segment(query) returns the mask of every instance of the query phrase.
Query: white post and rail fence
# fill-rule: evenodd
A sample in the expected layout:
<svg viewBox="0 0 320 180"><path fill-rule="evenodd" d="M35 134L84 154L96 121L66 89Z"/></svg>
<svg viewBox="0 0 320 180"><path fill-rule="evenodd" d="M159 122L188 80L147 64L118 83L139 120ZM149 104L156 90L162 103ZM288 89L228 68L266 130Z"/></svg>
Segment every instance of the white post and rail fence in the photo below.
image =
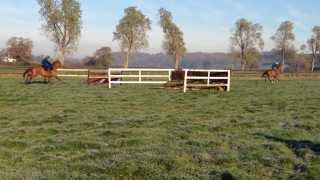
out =
<svg viewBox="0 0 320 180"><path fill-rule="evenodd" d="M99 77L108 79L108 87L111 88L113 84L164 84L171 80L171 75L176 70L172 69L162 69L140 68L110 68L107 70L97 70L102 73L105 73L105 76L97 76ZM198 69L183 69L184 73L184 80L183 91L186 92L188 88L197 87L223 87L226 91L230 91L231 81L231 71L229 70ZM59 77L77 77L84 78L89 77L90 71L89 69L58 69ZM201 82L206 81L206 83L193 83L197 81ZM197 75L196 73L200 73L202 75Z"/></svg>
<svg viewBox="0 0 320 180"><path fill-rule="evenodd" d="M114 84L164 84L171 80L171 75L174 70L175 69L144 69L126 68L128 69L122 68L109 68L108 71L108 78L109 88L111 88L113 83ZM117 80L112 80L115 79Z"/></svg>

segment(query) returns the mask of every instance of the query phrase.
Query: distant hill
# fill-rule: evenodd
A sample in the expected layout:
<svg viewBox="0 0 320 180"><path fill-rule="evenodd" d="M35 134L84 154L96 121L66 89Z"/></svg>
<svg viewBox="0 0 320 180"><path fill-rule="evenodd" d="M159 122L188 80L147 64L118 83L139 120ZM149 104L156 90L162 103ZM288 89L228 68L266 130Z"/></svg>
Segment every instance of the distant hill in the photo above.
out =
<svg viewBox="0 0 320 180"><path fill-rule="evenodd" d="M229 68L236 69L240 68L240 61L233 57L227 53L208 53L197 52L193 53L188 53L184 55L182 63L183 68L211 68L224 69ZM164 68L170 68L174 67L174 62L172 58L162 53L153 54L145 53L137 53L132 56L129 63L129 67L141 67ZM278 58L271 52L264 52L259 68L262 69L269 68L273 61L274 61ZM113 66L118 67L122 65L123 61L122 54L118 52L113 53L114 60Z"/></svg>

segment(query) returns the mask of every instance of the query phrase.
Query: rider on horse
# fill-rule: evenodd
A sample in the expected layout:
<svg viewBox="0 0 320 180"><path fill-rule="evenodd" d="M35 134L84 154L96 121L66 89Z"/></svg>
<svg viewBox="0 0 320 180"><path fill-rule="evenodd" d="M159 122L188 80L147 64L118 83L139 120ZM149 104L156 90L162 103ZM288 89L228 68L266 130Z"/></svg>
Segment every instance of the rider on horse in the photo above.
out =
<svg viewBox="0 0 320 180"><path fill-rule="evenodd" d="M53 68L53 67L50 61L48 60L50 60L50 56L46 56L42 61L41 63L43 68L47 71L51 71Z"/></svg>

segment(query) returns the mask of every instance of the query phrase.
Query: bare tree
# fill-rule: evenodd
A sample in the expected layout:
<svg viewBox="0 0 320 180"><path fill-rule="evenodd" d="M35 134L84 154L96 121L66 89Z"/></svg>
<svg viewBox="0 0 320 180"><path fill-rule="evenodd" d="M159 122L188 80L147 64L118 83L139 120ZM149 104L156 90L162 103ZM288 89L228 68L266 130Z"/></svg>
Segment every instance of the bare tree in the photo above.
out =
<svg viewBox="0 0 320 180"><path fill-rule="evenodd" d="M103 47L99 48L94 54L95 64L97 66L109 68L110 67L113 60L112 53L112 51L110 47Z"/></svg>
<svg viewBox="0 0 320 180"><path fill-rule="evenodd" d="M271 37L271 39L275 42L277 51L280 51L282 59L282 64L285 64L286 60L289 58L290 54L294 53L295 51L295 49L293 43L295 39L295 34L293 33L294 25L292 22L288 21L283 21L274 36Z"/></svg>
<svg viewBox="0 0 320 180"><path fill-rule="evenodd" d="M185 42L184 43L183 33L173 21L172 13L162 7L161 9L159 9L160 18L160 22L159 23L162 28L165 35L165 39L163 43L163 48L166 52L166 53L174 58L175 62L175 69L179 69L181 67L181 63L183 55L186 51Z"/></svg>
<svg viewBox="0 0 320 180"><path fill-rule="evenodd" d="M129 59L132 53L139 51L141 49L148 47L147 32L149 30L151 30L151 25L150 27L151 22L148 17L147 17L139 10L135 7L128 7L128 8L124 10L125 14L123 18L119 21L119 23L116 28L116 32L112 33L114 34L114 40L116 40L120 42L121 51L124 53L124 68L128 68L129 64Z"/></svg>
<svg viewBox="0 0 320 180"><path fill-rule="evenodd" d="M246 68L251 69L258 69L259 67L259 61L257 60L261 59L262 56L260 51L257 50L259 49L254 48L252 49L250 49L249 52L246 57L247 61Z"/></svg>
<svg viewBox="0 0 320 180"><path fill-rule="evenodd" d="M7 47L6 52L9 57L12 58L16 59L16 60L27 64L32 57L32 52L33 44L32 40L28 39L29 38L15 37L11 37L7 42Z"/></svg>
<svg viewBox="0 0 320 180"><path fill-rule="evenodd" d="M64 62L65 55L71 53L77 49L78 44L81 34L82 23L81 19L82 13L80 7L80 2L77 0L38 0L38 2L41 8L40 8L39 12L43 20L43 25L42 23L43 30L50 39L55 43L57 52L58 52L58 58L63 64Z"/></svg>
<svg viewBox="0 0 320 180"><path fill-rule="evenodd" d="M254 58L258 58L260 53L259 49L260 50L262 50L264 46L264 42L262 38L262 26L259 24L255 24L243 18L238 20L235 24L235 26L232 31L231 42L231 51L236 54L237 54L241 61L241 70L245 70L247 65L249 61L253 61Z"/></svg>
<svg viewBox="0 0 320 180"><path fill-rule="evenodd" d="M313 26L312 33L313 33L310 39L308 39L307 44L308 45L304 48L305 50L307 46L310 52L311 52L312 58L311 67L311 71L314 72L315 65L316 61L320 61L320 26L315 26L314 28Z"/></svg>

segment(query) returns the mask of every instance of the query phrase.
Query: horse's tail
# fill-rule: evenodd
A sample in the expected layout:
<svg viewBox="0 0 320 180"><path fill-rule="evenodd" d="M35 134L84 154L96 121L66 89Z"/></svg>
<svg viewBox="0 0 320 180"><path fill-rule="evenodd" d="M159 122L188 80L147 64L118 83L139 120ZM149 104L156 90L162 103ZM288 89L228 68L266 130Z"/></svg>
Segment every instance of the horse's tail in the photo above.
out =
<svg viewBox="0 0 320 180"><path fill-rule="evenodd" d="M28 68L23 74L23 78L25 78L28 73L31 72L31 68Z"/></svg>
<svg viewBox="0 0 320 180"><path fill-rule="evenodd" d="M268 71L265 71L262 75L261 77L264 78L268 75Z"/></svg>

